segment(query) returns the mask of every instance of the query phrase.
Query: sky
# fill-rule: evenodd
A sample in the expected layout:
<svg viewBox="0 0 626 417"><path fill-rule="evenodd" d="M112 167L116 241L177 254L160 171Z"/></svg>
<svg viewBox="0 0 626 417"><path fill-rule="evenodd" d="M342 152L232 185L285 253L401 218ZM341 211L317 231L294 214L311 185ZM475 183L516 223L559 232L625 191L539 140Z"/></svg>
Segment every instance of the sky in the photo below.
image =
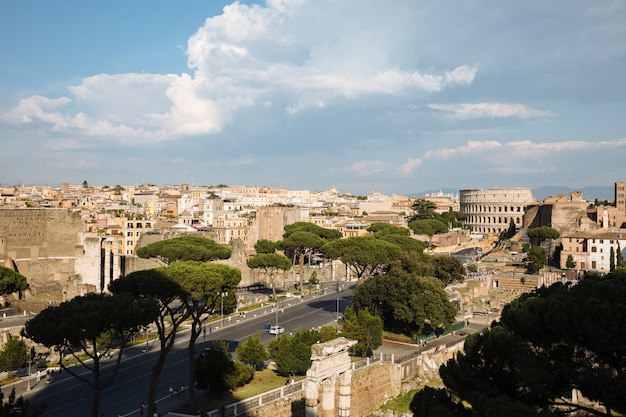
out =
<svg viewBox="0 0 626 417"><path fill-rule="evenodd" d="M393 0L277 0L232 2L219 0L149 0L94 2L71 0L57 1L0 1L0 181L1 185L80 183L95 185L173 184L262 186L317 191L333 188L360 196L375 192L404 195L426 190L557 185L569 187L609 186L626 177L626 3L622 0L526 0Z"/></svg>

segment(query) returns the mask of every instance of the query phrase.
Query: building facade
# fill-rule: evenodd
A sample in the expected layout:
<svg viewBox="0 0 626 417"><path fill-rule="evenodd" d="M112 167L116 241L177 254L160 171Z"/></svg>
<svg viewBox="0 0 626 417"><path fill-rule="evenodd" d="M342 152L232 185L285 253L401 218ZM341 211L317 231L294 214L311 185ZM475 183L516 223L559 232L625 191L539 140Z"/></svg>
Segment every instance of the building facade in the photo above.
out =
<svg viewBox="0 0 626 417"><path fill-rule="evenodd" d="M560 264L562 269L567 269L567 258L571 256L575 264L574 268L580 273L591 271L606 273L611 272L611 266L617 266L619 253L621 252L622 260L626 251L626 233L619 231L596 230L589 232L573 232L562 236L561 241L563 248L560 254Z"/></svg>
<svg viewBox="0 0 626 417"><path fill-rule="evenodd" d="M536 202L531 190L529 188L517 187L514 188L491 188L487 190L477 189L466 189L460 190L459 199L460 211L467 215L466 223L470 226L473 233L494 233L498 234L508 229L512 219L518 229L522 227L524 212L529 205Z"/></svg>

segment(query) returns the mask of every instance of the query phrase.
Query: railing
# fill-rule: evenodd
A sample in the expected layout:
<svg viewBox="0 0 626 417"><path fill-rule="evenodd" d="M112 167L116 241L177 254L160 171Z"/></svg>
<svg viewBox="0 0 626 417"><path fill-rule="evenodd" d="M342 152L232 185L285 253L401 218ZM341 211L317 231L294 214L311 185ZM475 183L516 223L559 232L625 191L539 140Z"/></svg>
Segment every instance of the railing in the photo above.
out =
<svg viewBox="0 0 626 417"><path fill-rule="evenodd" d="M288 398L301 391L304 389L303 382L302 380L298 381L295 381L282 387L272 390L244 400L226 405L219 409L214 409L207 412L202 415L204 417L235 417L250 411L254 409L268 404L284 398ZM184 416L181 414L176 414L170 413L171 416Z"/></svg>
<svg viewBox="0 0 626 417"><path fill-rule="evenodd" d="M304 380L294 381L280 388L275 389L241 401L222 406L222 408L210 410L201 415L201 417L236 417L260 407L277 401L283 399L287 399L299 393L304 390ZM392 354L375 354L371 357L352 362L351 367L353 372L363 369L376 364L385 363L389 363L400 364L408 361L420 355L426 350L432 349L432 347L422 346L415 351L409 354L398 357ZM463 340L465 336L460 336L445 344L446 348L453 346ZM191 417L187 414L169 413L169 416L176 417Z"/></svg>

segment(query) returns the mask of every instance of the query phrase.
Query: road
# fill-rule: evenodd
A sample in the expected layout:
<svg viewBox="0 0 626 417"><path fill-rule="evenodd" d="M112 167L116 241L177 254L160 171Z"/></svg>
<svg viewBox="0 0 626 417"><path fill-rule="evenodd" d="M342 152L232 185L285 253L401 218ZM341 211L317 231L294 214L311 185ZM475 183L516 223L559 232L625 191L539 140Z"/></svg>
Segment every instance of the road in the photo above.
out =
<svg viewBox="0 0 626 417"><path fill-rule="evenodd" d="M274 336L263 331L265 325L269 323L279 325L285 328L286 333L306 328L315 328L331 323L337 318L337 305L341 314L350 301L352 291L347 288L339 292L328 292L324 295L306 296L304 300L290 299L280 303L278 309L268 307L250 312L243 318L236 316L230 320L224 319L222 328L219 321L214 322L198 340L196 347L197 354L213 340L225 340L229 342L229 350L233 352L238 343L259 331L262 343L268 343ZM138 409L142 402L147 400L148 383L151 370L157 359L156 342L150 342L148 352L143 352L145 345L129 348L124 355L122 366L113 384L102 392L100 409L104 417L129 416L139 416ZM37 383L35 375L31 375L31 391L27 390L28 382L26 377L22 382L1 388L6 397L14 387L17 394L29 399L33 406L45 404L44 417L61 417L90 415L91 399L91 391L86 384L78 381L65 373L61 375L57 372L52 382L48 385L43 379ZM177 388L187 384L188 379L187 364L187 347L189 339L189 332L182 332L177 335L176 342L168 357L157 387L157 408L160 413L164 413L185 403L188 394L178 394L170 397L167 390L170 386ZM113 367L109 364L104 367L104 372L110 372Z"/></svg>

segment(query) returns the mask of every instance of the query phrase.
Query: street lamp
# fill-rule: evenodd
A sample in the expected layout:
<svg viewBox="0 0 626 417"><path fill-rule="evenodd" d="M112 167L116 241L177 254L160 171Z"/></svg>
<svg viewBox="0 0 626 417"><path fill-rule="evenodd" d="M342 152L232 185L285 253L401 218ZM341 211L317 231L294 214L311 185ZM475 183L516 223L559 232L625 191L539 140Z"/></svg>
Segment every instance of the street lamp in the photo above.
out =
<svg viewBox="0 0 626 417"><path fill-rule="evenodd" d="M149 338L149 330L148 326L145 326L145 330L146 346L144 350L143 348L143 353L148 352L149 348L148 342Z"/></svg>
<svg viewBox="0 0 626 417"><path fill-rule="evenodd" d="M336 298L336 305L337 309L336 316L337 321L339 321L340 302L339 299L339 284L337 284L336 289L337 287Z"/></svg>
<svg viewBox="0 0 626 417"><path fill-rule="evenodd" d="M30 391L31 389L31 368L32 358L31 349L29 349L27 353L28 361L28 379L27 390Z"/></svg>
<svg viewBox="0 0 626 417"><path fill-rule="evenodd" d="M278 308L279 306L277 298L275 301L275 327L276 325L275 339L279 338L278 337L279 332L278 329Z"/></svg>
<svg viewBox="0 0 626 417"><path fill-rule="evenodd" d="M221 292L221 327L223 327L224 323L224 315L223 311L224 305L224 294L225 293Z"/></svg>

